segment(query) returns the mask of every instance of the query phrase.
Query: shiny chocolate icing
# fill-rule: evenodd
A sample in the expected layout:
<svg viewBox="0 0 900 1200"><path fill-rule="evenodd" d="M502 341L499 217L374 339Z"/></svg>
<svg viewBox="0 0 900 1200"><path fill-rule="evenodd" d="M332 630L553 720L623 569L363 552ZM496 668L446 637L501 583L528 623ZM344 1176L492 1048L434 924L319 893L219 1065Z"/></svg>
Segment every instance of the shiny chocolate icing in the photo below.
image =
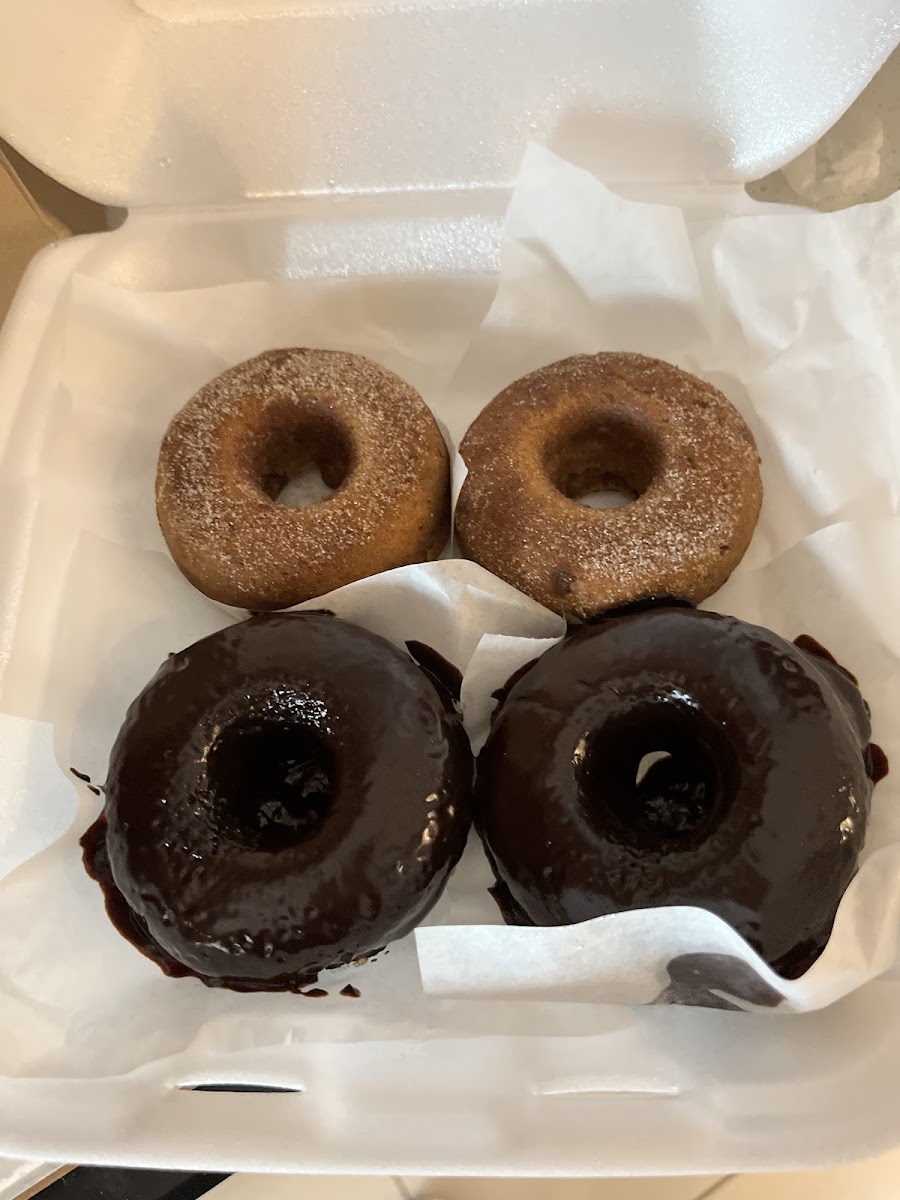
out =
<svg viewBox="0 0 900 1200"><path fill-rule="evenodd" d="M809 637L792 644L766 630L727 616L690 609L664 607L580 628L540 658L508 691L478 761L477 801L480 830L497 879L496 897L508 922L542 925L574 923L619 910L682 904L699 905L728 921L781 974L794 978L808 968L827 943L840 898L853 876L865 836L873 783L887 769L883 753L871 744L869 714L854 679Z"/></svg>
<svg viewBox="0 0 900 1200"><path fill-rule="evenodd" d="M195 974L208 984L244 990L297 990L327 969L371 954L416 926L436 902L465 845L471 814L471 752L450 698L434 680L386 640L324 613L290 613L252 617L169 657L129 709L111 756L104 815L83 839L86 866L105 889L108 910L119 930L171 974Z"/></svg>

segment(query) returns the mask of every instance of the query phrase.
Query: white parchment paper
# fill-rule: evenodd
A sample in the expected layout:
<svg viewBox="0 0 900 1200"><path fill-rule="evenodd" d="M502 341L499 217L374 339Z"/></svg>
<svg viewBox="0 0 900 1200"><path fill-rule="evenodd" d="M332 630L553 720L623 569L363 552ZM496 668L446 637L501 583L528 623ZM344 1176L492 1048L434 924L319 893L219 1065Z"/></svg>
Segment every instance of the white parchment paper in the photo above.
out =
<svg viewBox="0 0 900 1200"><path fill-rule="evenodd" d="M717 383L741 410L756 435L763 459L764 505L752 546L728 584L704 605L772 628L786 637L812 632L858 673L874 714L875 737L897 762L900 745L891 720L900 699L900 637L895 616L900 595L900 526L896 518L900 467L900 393L892 325L899 313L893 274L900 258L900 203L897 199L831 216L804 213L690 221L680 209L624 201L589 176L538 147L531 147L507 217L501 280L495 301L454 380L451 394L473 414L508 381L565 354L625 348L667 358ZM802 980L780 981L731 929L701 910L675 908L618 914L564 929L422 928L417 937L424 988L441 995L594 998L630 1002L664 999L806 1010L827 1004L893 964L900 927L900 817L896 776L877 788L862 869L845 897L827 951ZM476 679L500 677L532 656L521 642L491 636L481 644L468 669L463 699ZM478 706L466 715L476 748L486 735L487 725Z"/></svg>
<svg viewBox="0 0 900 1200"><path fill-rule="evenodd" d="M787 637L812 633L858 674L874 715L875 737L900 766L893 714L899 711L900 487L896 269L900 256L899 201L823 216L795 213L692 222L677 208L627 202L543 149L530 149L508 214L499 289L484 322L478 301L456 282L259 281L194 291L143 294L76 276L59 345L53 412L40 441L40 491L29 562L3 689L2 713L16 722L51 724L59 768L75 767L100 783L123 710L167 653L236 619L189 587L166 555L152 510L155 458L167 421L201 383L226 366L272 345L327 345L369 354L419 387L454 441L498 389L526 371L573 352L625 348L666 357L718 384L742 411L760 442L766 495L758 530L744 562L709 606L768 626ZM331 995L320 1001L210 991L194 980L169 981L118 936L105 917L99 890L82 870L76 841L101 807L86 783L60 789L38 789L24 755L18 794L42 797L34 823L4 820L0 895L0 1070L7 1074L110 1074L188 1047L213 1051L299 1040L324 1041L590 1030L597 1014L591 1003L669 1001L800 1010L825 1005L892 963L900 924L900 816L895 775L878 785L864 866L844 899L829 948L804 979L789 985L775 978L727 925L690 907L621 914L567 929L529 930L505 928L487 891L491 875L475 838L428 925L369 964L324 983ZM562 634L561 621L473 564L447 560L352 584L323 603L399 642L427 641L464 670L463 714L476 747L487 733L492 690ZM350 977L364 995L354 1003L335 994Z"/></svg>

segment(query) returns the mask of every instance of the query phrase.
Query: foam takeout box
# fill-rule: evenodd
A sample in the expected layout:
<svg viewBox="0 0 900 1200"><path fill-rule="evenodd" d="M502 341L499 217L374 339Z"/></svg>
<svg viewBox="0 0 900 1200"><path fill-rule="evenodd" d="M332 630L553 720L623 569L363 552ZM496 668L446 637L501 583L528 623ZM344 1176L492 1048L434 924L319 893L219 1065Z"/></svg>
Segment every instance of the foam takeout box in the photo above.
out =
<svg viewBox="0 0 900 1200"><path fill-rule="evenodd" d="M61 0L0 0L4 60L0 84L0 133L50 173L93 198L131 210L123 228L54 246L33 264L0 339L0 443L8 498L0 538L0 674L17 619L31 531L28 438L39 438L48 390L44 354L77 273L127 289L172 291L254 279L372 277L402 288L443 281L454 304L486 307L496 273L502 214L525 140L540 138L604 178L645 195L733 203L735 185L779 165L816 138L856 95L895 44L900 12L889 0L734 3L730 0L454 0L369 4L362 0L93 0L74 7ZM548 1038L485 1036L295 1045L236 1052L225 1063L205 1060L201 1047L185 1058L178 1086L161 1090L155 1066L97 1078L0 1077L0 1153L48 1159L219 1169L492 1174L621 1174L726 1172L832 1163L886 1149L900 1132L900 983L884 977L822 1012L788 1016L682 1009L597 1006L595 1029ZM301 1082L303 1091L291 1094L197 1093L191 1083Z"/></svg>

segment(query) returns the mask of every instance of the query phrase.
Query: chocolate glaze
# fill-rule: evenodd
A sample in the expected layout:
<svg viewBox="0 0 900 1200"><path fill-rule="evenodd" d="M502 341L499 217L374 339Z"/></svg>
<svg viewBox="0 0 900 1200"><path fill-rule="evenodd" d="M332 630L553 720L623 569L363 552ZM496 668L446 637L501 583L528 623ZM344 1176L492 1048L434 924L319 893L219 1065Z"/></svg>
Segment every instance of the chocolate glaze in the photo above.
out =
<svg viewBox="0 0 900 1200"><path fill-rule="evenodd" d="M526 912L516 904L509 889L505 883L498 878L494 885L487 890L496 904L506 924L517 926L535 926L535 922L529 918ZM488 858L496 875L497 871L496 864L489 853ZM477 830L481 833L480 823Z"/></svg>
<svg viewBox="0 0 900 1200"><path fill-rule="evenodd" d="M808 642L796 647L772 633L719 614L667 607L582 627L547 652L511 689L479 758L477 792L481 833L498 881L497 897L505 916L523 924L568 924L619 910L674 904L700 905L730 922L774 968L790 978L802 974L825 947L840 898L857 868L878 761L869 747L869 714L850 676Z"/></svg>
<svg viewBox="0 0 900 1200"><path fill-rule="evenodd" d="M386 640L329 615L289 612L252 618L201 641L168 659L130 708L112 752L104 816L82 840L87 870L103 885L110 917L122 933L170 974L194 974L210 985L246 990L295 990L314 981L322 969L365 957L414 928L435 903L465 845L471 812L471 754L461 724L429 677Z"/></svg>
<svg viewBox="0 0 900 1200"><path fill-rule="evenodd" d="M90 792L99 797L103 792L102 788L92 783L90 776L70 766L70 773L78 779L86 784Z"/></svg>
<svg viewBox="0 0 900 1200"><path fill-rule="evenodd" d="M856 676L835 658L818 640L807 634L800 634L794 641L794 645L808 653L823 659L841 672L858 688L859 682ZM864 749L864 760L866 771L874 786L889 774L889 760L881 746L871 741ZM862 702L867 716L870 716L870 708L863 697Z"/></svg>
<svg viewBox="0 0 900 1200"><path fill-rule="evenodd" d="M747 1006L773 1008L785 998L766 982L743 960L730 955L699 952L677 956L667 964L668 986L654 999L653 1004L677 1004L728 1010L746 1010Z"/></svg>
<svg viewBox="0 0 900 1200"><path fill-rule="evenodd" d="M865 751L866 770L873 783L876 784L886 777L889 772L889 762L886 753L878 744L870 742Z"/></svg>
<svg viewBox="0 0 900 1200"><path fill-rule="evenodd" d="M854 685L858 686L859 681L853 673L839 662L832 653L828 650L816 639L808 634L800 634L794 641L794 645L801 649L830 663L844 674Z"/></svg>
<svg viewBox="0 0 900 1200"><path fill-rule="evenodd" d="M169 976L178 978L190 975L189 969L167 954L153 941L143 920L127 903L115 884L110 866L106 840L107 826L105 814L101 814L81 838L81 844L85 868L90 877L100 884L104 897L107 914L118 932L155 963Z"/></svg>
<svg viewBox="0 0 900 1200"><path fill-rule="evenodd" d="M415 662L441 686L445 689L456 703L460 700L463 675L461 671L433 648L422 642L412 640L406 642L407 650Z"/></svg>
<svg viewBox="0 0 900 1200"><path fill-rule="evenodd" d="M502 705L512 689L531 669L539 660L536 658L528 661L521 666L507 679L505 683L491 693L491 698L497 701L498 705Z"/></svg>
<svg viewBox="0 0 900 1200"><path fill-rule="evenodd" d="M675 595L647 595L602 611L596 615L582 621L570 622L575 625L586 624L594 624L613 619L626 616L634 616L660 607L677 608L696 608L695 602L687 597Z"/></svg>

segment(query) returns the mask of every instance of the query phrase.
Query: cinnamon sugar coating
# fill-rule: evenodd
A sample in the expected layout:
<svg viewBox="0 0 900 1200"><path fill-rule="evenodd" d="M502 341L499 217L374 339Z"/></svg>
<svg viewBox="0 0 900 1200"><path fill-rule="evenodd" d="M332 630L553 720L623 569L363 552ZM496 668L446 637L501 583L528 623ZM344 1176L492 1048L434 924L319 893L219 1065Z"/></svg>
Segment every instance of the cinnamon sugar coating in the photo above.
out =
<svg viewBox="0 0 900 1200"><path fill-rule="evenodd" d="M285 349L266 352L223 373L200 390L173 419L161 444L156 485L157 513L172 558L193 585L216 601L253 610L281 609L383 570L438 557L449 532L449 462L446 446L432 414L416 391L394 374L363 357L338 351ZM284 485L314 463L334 494L304 509L275 502Z"/></svg>
<svg viewBox="0 0 900 1200"><path fill-rule="evenodd" d="M650 596L684 597L697 603L720 588L745 553L758 517L762 496L758 454L753 436L737 410L717 388L661 360L627 352L574 356L546 366L512 383L478 414L459 447L468 469L456 509L455 528L464 554L551 609L571 617L586 618ZM620 508L593 508L578 502L588 491L618 489L636 497Z"/></svg>

